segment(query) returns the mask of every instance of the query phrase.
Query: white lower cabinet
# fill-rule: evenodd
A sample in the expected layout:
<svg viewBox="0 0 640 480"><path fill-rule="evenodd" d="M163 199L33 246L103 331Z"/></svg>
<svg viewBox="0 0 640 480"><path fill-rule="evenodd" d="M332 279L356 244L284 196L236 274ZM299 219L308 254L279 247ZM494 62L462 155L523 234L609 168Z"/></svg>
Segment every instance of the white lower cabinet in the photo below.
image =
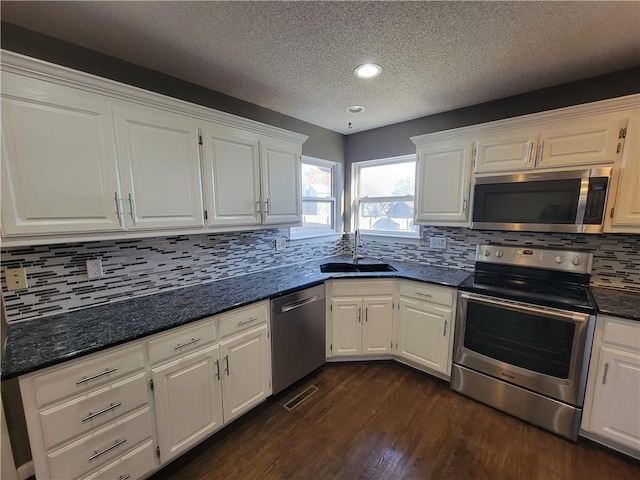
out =
<svg viewBox="0 0 640 480"><path fill-rule="evenodd" d="M236 418L265 400L271 393L271 354L268 325L264 325L223 341L220 343L221 367L223 386L224 421L228 422Z"/></svg>
<svg viewBox="0 0 640 480"><path fill-rule="evenodd" d="M392 281L354 281L333 282L331 287L330 322L331 341L329 350L331 355L335 357L356 356L391 355L393 343L393 330L394 286Z"/></svg>
<svg viewBox="0 0 640 480"><path fill-rule="evenodd" d="M148 372L144 364L144 344L140 341L20 377L19 381L36 476L39 479L104 478L139 478L158 466L155 450L155 436L149 386ZM113 477L112 472L122 472Z"/></svg>
<svg viewBox="0 0 640 480"><path fill-rule="evenodd" d="M272 393L269 301L263 301L141 340L22 376L19 380L36 477L40 479L135 479L145 477L266 399Z"/></svg>
<svg viewBox="0 0 640 480"><path fill-rule="evenodd" d="M212 346L152 369L153 380L160 455L163 462L175 457L214 432L223 426L222 401L219 358L219 345Z"/></svg>
<svg viewBox="0 0 640 480"><path fill-rule="evenodd" d="M401 281L398 309L396 336L396 359L435 374L444 378L450 378L455 302L455 289L452 288Z"/></svg>
<svg viewBox="0 0 640 480"><path fill-rule="evenodd" d="M581 430L582 435L640 459L640 324L636 321L598 315L593 350L590 364Z"/></svg>

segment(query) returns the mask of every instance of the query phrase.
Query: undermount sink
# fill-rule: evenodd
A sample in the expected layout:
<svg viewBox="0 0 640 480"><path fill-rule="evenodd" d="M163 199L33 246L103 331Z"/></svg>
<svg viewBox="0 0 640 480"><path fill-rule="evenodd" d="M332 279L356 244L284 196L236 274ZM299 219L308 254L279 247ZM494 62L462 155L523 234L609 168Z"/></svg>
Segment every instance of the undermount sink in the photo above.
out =
<svg viewBox="0 0 640 480"><path fill-rule="evenodd" d="M357 264L342 262L335 262L331 263L327 263L320 266L321 273L328 273L371 272L390 272L397 271L393 266L384 263L372 264Z"/></svg>

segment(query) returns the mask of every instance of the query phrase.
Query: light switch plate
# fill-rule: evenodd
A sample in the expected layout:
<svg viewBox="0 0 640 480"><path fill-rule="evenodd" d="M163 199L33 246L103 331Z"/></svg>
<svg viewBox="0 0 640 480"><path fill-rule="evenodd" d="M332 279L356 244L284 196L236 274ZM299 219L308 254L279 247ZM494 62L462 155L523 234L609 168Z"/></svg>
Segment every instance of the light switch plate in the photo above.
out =
<svg viewBox="0 0 640 480"><path fill-rule="evenodd" d="M447 241L446 243L447 238L445 237L430 237L430 248L436 249L440 249L445 250Z"/></svg>
<svg viewBox="0 0 640 480"><path fill-rule="evenodd" d="M7 268L5 271L6 282L8 291L22 290L28 288L28 284L26 272L26 268Z"/></svg>
<svg viewBox="0 0 640 480"><path fill-rule="evenodd" d="M280 238L276 238L275 243L276 251L281 251L286 249L287 243L286 245L287 239L283 237Z"/></svg>

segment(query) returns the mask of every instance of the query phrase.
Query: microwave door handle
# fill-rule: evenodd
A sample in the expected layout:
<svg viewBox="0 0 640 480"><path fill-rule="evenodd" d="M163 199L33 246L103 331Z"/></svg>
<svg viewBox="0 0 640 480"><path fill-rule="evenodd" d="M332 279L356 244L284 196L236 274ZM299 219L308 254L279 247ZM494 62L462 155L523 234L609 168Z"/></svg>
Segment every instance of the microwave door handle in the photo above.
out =
<svg viewBox="0 0 640 480"><path fill-rule="evenodd" d="M589 191L589 177L582 177L581 180L580 190L577 209L576 214L576 218L575 225L583 225L585 215L586 211L587 200Z"/></svg>
<svg viewBox="0 0 640 480"><path fill-rule="evenodd" d="M534 314L540 316L552 317L577 323L585 323L589 318L589 314L566 312L555 309L550 309L543 307L530 306L519 302L496 299L483 296L479 296L471 293L463 292L461 298L483 304L510 309L510 310Z"/></svg>

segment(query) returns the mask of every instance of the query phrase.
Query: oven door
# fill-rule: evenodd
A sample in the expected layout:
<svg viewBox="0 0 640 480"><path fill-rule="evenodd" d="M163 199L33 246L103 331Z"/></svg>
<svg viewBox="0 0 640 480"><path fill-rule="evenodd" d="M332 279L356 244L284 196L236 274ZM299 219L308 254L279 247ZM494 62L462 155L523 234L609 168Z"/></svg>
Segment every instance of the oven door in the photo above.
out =
<svg viewBox="0 0 640 480"><path fill-rule="evenodd" d="M587 369L593 334L595 316L586 314L544 307L466 292L459 292L454 352L454 363L581 408L583 403Z"/></svg>

